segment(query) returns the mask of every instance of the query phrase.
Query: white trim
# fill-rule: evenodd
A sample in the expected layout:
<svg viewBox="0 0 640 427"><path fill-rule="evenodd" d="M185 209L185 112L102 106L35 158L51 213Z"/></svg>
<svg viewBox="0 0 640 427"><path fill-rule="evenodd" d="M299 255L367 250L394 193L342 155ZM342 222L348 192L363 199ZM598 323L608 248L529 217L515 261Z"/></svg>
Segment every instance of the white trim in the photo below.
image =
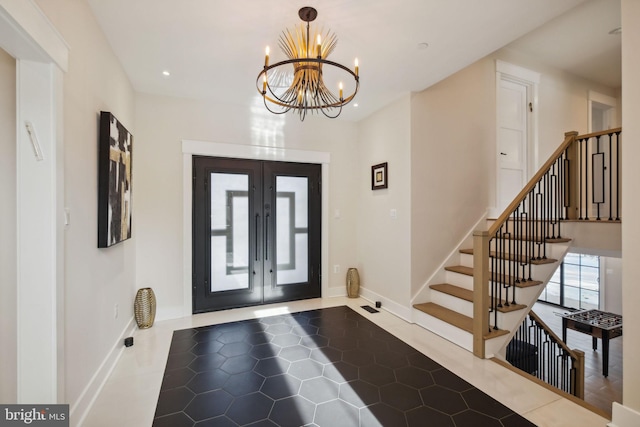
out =
<svg viewBox="0 0 640 427"><path fill-rule="evenodd" d="M496 60L496 71L500 73L515 77L521 80L529 83L536 84L536 85L540 83L540 73L531 70L512 64L505 62L501 60Z"/></svg>
<svg viewBox="0 0 640 427"><path fill-rule="evenodd" d="M617 107L617 99L613 97L593 91L594 90L589 90L588 95L588 100L593 101L615 108Z"/></svg>
<svg viewBox="0 0 640 427"><path fill-rule="evenodd" d="M399 304L396 302L370 290L365 287L360 287L360 297L369 301L374 305L376 300L377 301L381 302L381 308L409 323L413 323L412 316L412 308Z"/></svg>
<svg viewBox="0 0 640 427"><path fill-rule="evenodd" d="M0 0L0 39L3 49L15 58L47 63L53 62L62 70L66 72L68 68L69 49L68 45L56 29L33 0Z"/></svg>
<svg viewBox="0 0 640 427"><path fill-rule="evenodd" d="M593 104L594 102L599 104L608 106L609 107L606 111L607 118L610 124L609 128L615 127L616 118L617 110L617 99L613 97L596 92L592 90L589 90L588 95L588 109L587 113L588 119L588 128L587 130L589 133L594 132L593 125Z"/></svg>
<svg viewBox="0 0 640 427"><path fill-rule="evenodd" d="M271 147L190 140L182 140L183 164L183 304L182 314L186 317L192 315L192 242L192 159L193 155L279 161L321 164L323 189L322 194L321 231L321 273L322 277L321 290L322 296L330 296L329 279L329 197L328 193L330 152L322 152Z"/></svg>
<svg viewBox="0 0 640 427"><path fill-rule="evenodd" d="M617 402L613 402L612 409L612 421L606 426L613 427L635 427L640 425L640 412L625 406Z"/></svg>

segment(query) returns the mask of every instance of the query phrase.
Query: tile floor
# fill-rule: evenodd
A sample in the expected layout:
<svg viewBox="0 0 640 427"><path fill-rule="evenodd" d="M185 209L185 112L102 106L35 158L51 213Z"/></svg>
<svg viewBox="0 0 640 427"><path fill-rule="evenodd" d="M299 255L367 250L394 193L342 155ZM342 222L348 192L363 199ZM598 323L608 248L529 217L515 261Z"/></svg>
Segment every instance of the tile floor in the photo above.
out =
<svg viewBox="0 0 640 427"><path fill-rule="evenodd" d="M306 425L334 427L369 426L415 426L436 425L442 427L511 426L535 427L534 425L410 346L374 324L348 306L333 307L175 331L173 337L154 421L153 427L263 425L292 427Z"/></svg>
<svg viewBox="0 0 640 427"><path fill-rule="evenodd" d="M158 322L150 329L136 331L134 347L124 348L121 356L89 412L80 422L71 421L75 425L90 427L113 426L128 426L137 427L152 426L171 345L174 330L178 330L330 307L347 305L364 317L401 340L483 392L538 426L606 426L607 420L535 384L491 361L475 358L472 354L441 338L384 310L379 313L368 313L359 307L370 302L360 299L337 298L324 298L202 314L174 320Z"/></svg>

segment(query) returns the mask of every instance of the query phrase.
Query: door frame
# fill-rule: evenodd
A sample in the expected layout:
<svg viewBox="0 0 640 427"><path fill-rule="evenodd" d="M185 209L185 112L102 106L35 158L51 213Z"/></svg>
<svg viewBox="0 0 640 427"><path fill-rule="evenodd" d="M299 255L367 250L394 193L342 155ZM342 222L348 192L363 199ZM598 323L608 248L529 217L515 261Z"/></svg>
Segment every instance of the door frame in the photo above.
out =
<svg viewBox="0 0 640 427"><path fill-rule="evenodd" d="M529 111L527 123L527 143L526 152L527 158L526 165L525 184L537 169L538 161L538 88L540 81L540 73L512 64L500 60L496 60L496 121L495 168L495 200L493 208L490 211L490 216L497 217L503 212L498 207L501 182L499 181L500 173L500 162L498 161L500 149L498 116L501 104L500 89L500 82L503 80L523 85L527 88L527 98L532 107L533 111Z"/></svg>
<svg viewBox="0 0 640 427"><path fill-rule="evenodd" d="M257 160L280 161L298 163L310 163L321 164L321 179L324 184L321 203L321 278L321 291L323 297L330 296L328 284L329 272L328 264L329 254L329 196L328 192L330 153L326 152L237 144L222 143L191 140L182 140L183 166L183 304L182 313L175 313L176 317L192 316L192 292L193 270L192 265L193 219L192 215L193 203L192 190L193 184L192 179L193 155L235 158Z"/></svg>

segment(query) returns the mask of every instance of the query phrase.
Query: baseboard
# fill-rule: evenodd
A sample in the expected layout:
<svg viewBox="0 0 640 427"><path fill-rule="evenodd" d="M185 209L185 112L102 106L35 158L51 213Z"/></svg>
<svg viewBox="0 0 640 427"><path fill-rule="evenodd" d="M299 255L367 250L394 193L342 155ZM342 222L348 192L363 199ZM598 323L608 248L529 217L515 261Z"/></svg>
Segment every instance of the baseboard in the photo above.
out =
<svg viewBox="0 0 640 427"><path fill-rule="evenodd" d="M70 419L74 420L73 425L80 426L84 421L92 406L117 363L124 349L123 341L125 337L132 336L136 328L136 324L132 316L129 321L101 364L77 400L70 405Z"/></svg>
<svg viewBox="0 0 640 427"><path fill-rule="evenodd" d="M612 421L608 425L608 427L633 427L640 426L640 413L617 402L613 402L612 411Z"/></svg>
<svg viewBox="0 0 640 427"><path fill-rule="evenodd" d="M360 287L360 297L369 301L373 304L377 301L381 302L381 308L402 319L409 323L413 323L411 319L411 307L406 307L394 301L388 299L363 287Z"/></svg>
<svg viewBox="0 0 640 427"><path fill-rule="evenodd" d="M347 296L346 287L347 286L344 286L340 287L328 287L322 290L322 297L332 298L333 297L342 297Z"/></svg>

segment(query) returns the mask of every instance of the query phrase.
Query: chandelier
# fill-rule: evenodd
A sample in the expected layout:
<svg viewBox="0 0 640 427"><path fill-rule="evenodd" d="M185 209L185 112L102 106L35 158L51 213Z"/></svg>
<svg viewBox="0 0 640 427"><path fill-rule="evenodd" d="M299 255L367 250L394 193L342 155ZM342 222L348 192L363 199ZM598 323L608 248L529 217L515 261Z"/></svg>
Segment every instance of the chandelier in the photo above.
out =
<svg viewBox="0 0 640 427"><path fill-rule="evenodd" d="M266 48L264 68L259 74L256 81L256 87L262 96L266 109L275 114L283 114L293 109L297 112L301 121L310 113L322 112L326 117L337 118L342 111L342 107L352 101L359 88L359 66L356 58L354 71L343 65L326 59L336 46L337 40L335 34L328 31L322 36L316 29L310 38L310 24L317 16L317 11L311 7L302 7L298 13L300 19L306 23L292 30L283 31L279 39L279 46L288 59L269 65L269 47ZM322 71L341 74L349 79L354 78L355 85L352 93L344 98L343 94L344 87L342 81L338 82L338 96L325 86Z"/></svg>

